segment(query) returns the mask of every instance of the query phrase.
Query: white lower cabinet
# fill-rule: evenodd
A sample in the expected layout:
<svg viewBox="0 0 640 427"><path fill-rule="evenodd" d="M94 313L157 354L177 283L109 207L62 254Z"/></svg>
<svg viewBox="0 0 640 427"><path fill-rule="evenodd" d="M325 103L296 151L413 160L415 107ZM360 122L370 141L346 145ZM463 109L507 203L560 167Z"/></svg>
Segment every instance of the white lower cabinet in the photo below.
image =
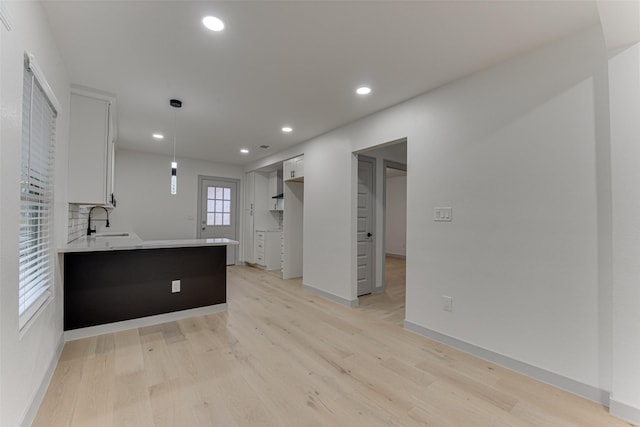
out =
<svg viewBox="0 0 640 427"><path fill-rule="evenodd" d="M263 267L267 270L277 270L281 268L281 231L258 230L255 232L254 247L254 260L256 264Z"/></svg>

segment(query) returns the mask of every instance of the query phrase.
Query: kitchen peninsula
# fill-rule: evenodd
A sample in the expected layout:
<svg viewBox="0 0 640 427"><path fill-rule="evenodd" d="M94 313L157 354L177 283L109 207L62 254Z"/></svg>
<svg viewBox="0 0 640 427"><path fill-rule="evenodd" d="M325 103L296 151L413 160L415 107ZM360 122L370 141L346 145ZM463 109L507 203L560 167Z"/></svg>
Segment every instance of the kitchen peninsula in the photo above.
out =
<svg viewBox="0 0 640 427"><path fill-rule="evenodd" d="M237 241L222 238L214 239L199 239L143 241L133 233L106 233L77 239L58 251L64 256L64 331L73 330L203 307L218 306L224 307L226 303L226 254L228 245L238 245Z"/></svg>

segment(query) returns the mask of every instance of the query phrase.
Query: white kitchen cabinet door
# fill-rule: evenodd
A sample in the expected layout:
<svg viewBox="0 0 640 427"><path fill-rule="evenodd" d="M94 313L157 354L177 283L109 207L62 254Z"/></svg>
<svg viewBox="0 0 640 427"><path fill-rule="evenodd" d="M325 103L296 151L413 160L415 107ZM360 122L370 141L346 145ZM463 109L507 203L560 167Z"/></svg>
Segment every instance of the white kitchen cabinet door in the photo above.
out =
<svg viewBox="0 0 640 427"><path fill-rule="evenodd" d="M92 96L85 91L76 94L72 89L70 113L68 185L68 199L69 203L92 205L110 205L112 199L115 144L115 127L113 121L115 102L102 95Z"/></svg>
<svg viewBox="0 0 640 427"><path fill-rule="evenodd" d="M283 163L283 177L284 181L289 181L304 182L304 155L302 155L297 157L287 160Z"/></svg>
<svg viewBox="0 0 640 427"><path fill-rule="evenodd" d="M259 172L248 172L245 176L245 196L244 200L245 208L244 216L243 245L244 261L250 263L256 263L255 243L255 230L266 230L276 229L279 225L277 219L270 210L270 204L272 199L269 197L269 177L267 173Z"/></svg>

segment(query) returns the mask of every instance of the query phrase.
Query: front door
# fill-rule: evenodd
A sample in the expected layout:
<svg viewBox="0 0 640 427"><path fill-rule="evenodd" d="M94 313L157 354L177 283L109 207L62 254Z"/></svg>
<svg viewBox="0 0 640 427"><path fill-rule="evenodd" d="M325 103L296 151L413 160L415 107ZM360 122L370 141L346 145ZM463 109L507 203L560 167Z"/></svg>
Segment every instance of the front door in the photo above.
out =
<svg viewBox="0 0 640 427"><path fill-rule="evenodd" d="M237 202L237 181L226 180L222 180L211 178L201 178L200 183L200 204L201 208L200 217L199 238L228 238L233 240L237 240L237 220L236 216ZM236 259L237 245L229 245L227 248L227 265L232 265L236 263Z"/></svg>
<svg viewBox="0 0 640 427"><path fill-rule="evenodd" d="M375 229L374 213L375 187L375 159L358 155L358 183L357 206L357 295L359 296L372 293L374 284L374 244L373 233Z"/></svg>

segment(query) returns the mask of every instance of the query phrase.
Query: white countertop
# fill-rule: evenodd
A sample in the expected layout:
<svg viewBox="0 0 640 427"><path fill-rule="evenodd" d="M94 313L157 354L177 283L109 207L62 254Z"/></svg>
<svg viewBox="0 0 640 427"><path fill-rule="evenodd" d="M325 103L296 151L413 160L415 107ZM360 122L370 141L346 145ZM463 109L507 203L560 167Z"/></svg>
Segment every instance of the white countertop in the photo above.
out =
<svg viewBox="0 0 640 427"><path fill-rule="evenodd" d="M121 250L144 249L170 248L187 247L239 245L239 241L223 238L193 239L142 241L135 233L127 232L112 232L110 233L99 233L93 236L86 236L76 239L58 250L59 253L104 251Z"/></svg>

